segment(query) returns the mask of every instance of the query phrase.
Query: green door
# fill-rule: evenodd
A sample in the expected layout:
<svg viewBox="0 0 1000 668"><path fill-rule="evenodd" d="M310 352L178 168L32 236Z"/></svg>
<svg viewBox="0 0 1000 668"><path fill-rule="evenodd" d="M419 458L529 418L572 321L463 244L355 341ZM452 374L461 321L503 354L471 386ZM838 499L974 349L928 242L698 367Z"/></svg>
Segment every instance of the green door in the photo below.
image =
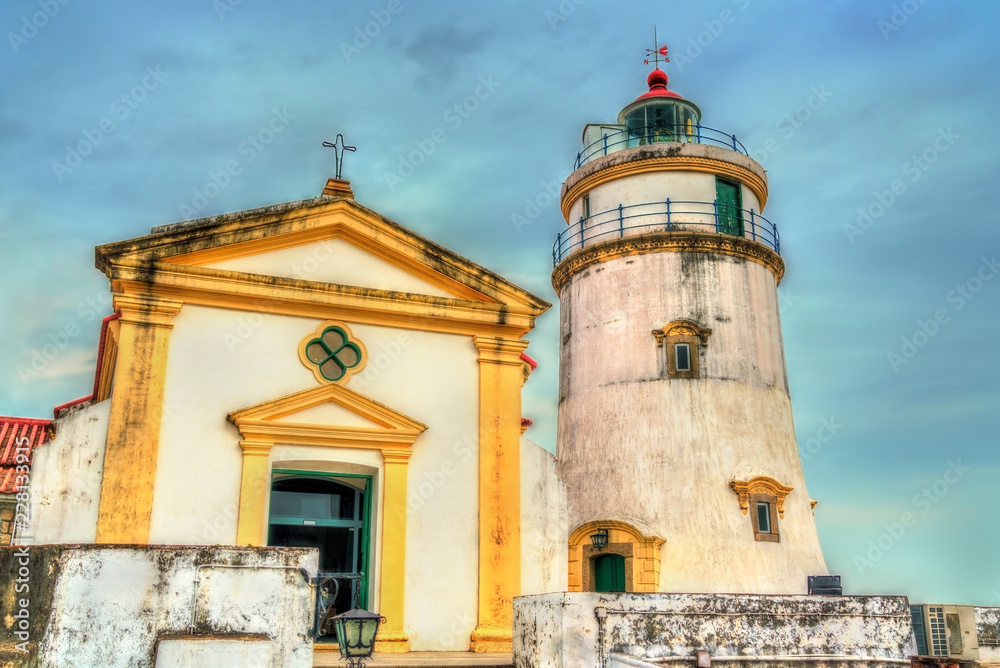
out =
<svg viewBox="0 0 1000 668"><path fill-rule="evenodd" d="M274 470L270 499L268 544L273 546L314 547L319 549L319 577L327 579L327 590L321 603L326 618L349 610L354 607L368 609L369 541L371 510L371 476L351 474L330 474L302 471ZM320 625L320 635L332 636L323 619Z"/></svg>
<svg viewBox="0 0 1000 668"><path fill-rule="evenodd" d="M741 191L739 184L717 178L716 182L717 218L718 232L742 237L744 233L742 215Z"/></svg>
<svg viewBox="0 0 1000 668"><path fill-rule="evenodd" d="M595 592L625 592L625 559L622 555L610 554L599 556L594 560L595 576Z"/></svg>

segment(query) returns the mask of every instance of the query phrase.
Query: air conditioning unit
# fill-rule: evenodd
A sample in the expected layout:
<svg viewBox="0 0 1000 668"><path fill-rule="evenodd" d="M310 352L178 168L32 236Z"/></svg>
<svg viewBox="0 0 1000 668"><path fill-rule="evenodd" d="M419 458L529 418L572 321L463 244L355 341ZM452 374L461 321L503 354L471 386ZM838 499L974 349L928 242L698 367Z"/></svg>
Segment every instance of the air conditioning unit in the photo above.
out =
<svg viewBox="0 0 1000 668"><path fill-rule="evenodd" d="M918 655L949 657L954 659L979 660L979 646L974 608L970 606L961 606L937 604L910 605L914 636L917 642Z"/></svg>
<svg viewBox="0 0 1000 668"><path fill-rule="evenodd" d="M843 595L840 575L821 575L817 576L808 576L808 594L813 595L822 595L839 596Z"/></svg>

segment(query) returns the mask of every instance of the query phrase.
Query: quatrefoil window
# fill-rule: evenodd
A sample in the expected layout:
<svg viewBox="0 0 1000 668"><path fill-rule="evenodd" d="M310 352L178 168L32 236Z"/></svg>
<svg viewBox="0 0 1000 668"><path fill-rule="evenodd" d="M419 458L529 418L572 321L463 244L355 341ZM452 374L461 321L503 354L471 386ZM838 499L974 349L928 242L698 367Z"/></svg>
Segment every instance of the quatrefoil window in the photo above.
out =
<svg viewBox="0 0 1000 668"><path fill-rule="evenodd" d="M339 322L326 321L310 335L305 338L300 348L300 358L306 366L310 368L320 382L337 382L343 384L364 365L366 356L363 344L355 339L347 325Z"/></svg>

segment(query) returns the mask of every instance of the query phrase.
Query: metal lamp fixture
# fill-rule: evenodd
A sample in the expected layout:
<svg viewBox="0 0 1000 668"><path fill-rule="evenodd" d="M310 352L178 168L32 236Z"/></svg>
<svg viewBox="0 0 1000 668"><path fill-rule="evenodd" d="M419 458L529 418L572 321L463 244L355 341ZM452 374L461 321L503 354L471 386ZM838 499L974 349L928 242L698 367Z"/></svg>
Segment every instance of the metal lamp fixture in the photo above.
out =
<svg viewBox="0 0 1000 668"><path fill-rule="evenodd" d="M383 616L368 611L357 609L353 609L329 619L333 624L342 660L347 659L349 668L364 668L363 659L370 658L374 649L378 626L386 620Z"/></svg>
<svg viewBox="0 0 1000 668"><path fill-rule="evenodd" d="M607 529L597 529L596 533L590 535L591 540L593 545L596 550L601 551L607 546L609 533Z"/></svg>

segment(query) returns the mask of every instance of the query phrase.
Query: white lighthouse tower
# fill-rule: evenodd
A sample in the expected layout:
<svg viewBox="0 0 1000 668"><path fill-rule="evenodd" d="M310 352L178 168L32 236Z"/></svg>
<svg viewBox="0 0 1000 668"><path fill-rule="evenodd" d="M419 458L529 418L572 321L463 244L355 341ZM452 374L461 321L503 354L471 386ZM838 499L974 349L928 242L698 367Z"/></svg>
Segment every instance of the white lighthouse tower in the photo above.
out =
<svg viewBox="0 0 1000 668"><path fill-rule="evenodd" d="M798 456L783 348L777 288L784 271L776 227L762 216L768 195L766 173L734 136L702 126L700 108L667 88L668 76L657 67L648 77L649 90L623 109L614 124L587 124L575 169L563 185L560 207L569 225L555 243L553 283L561 304L560 382L557 449L560 475L569 487L569 589L579 591L805 593L808 576L827 573Z"/></svg>

